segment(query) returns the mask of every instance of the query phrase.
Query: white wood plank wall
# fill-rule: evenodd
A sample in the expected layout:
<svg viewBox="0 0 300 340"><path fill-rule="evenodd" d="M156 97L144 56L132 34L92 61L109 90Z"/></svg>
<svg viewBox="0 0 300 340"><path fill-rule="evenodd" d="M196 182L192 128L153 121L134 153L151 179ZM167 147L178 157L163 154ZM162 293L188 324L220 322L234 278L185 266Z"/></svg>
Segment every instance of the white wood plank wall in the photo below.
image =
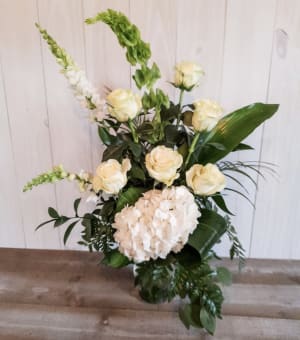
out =
<svg viewBox="0 0 300 340"><path fill-rule="evenodd" d="M252 257L300 259L300 201L299 197L300 147L298 130L300 125L300 2L295 0L72 0L0 0L0 243L0 247L63 248L61 241L62 231L45 228L38 232L34 232L35 225L47 218L47 206L52 205L67 215L72 209L72 201L79 195L71 183L40 187L28 194L21 193L24 183L38 173L51 168L53 164L63 163L67 169L78 171L83 168L92 172L99 161L102 149L94 128L88 121L87 114L80 108L70 92L66 80L58 73L58 67L34 26L34 22L40 22L87 72L90 79L104 96L104 85L111 87L133 87L131 80L131 70L126 61L124 54L110 30L104 25L84 26L83 19L108 8L120 10L130 17L139 27L145 40L151 42L153 58L159 65L164 78L159 84L175 100L178 93L166 82L172 80L173 65L180 60L192 60L201 64L207 73L200 87L185 99L208 97L219 101L227 112L256 101L278 103L282 106L276 117L257 130L248 140L255 147L255 151L236 154L233 159L269 161L278 164L279 180L268 176L267 181L255 177L258 184L258 190L246 184L250 193L250 197L256 204L255 210L243 199L233 196L228 200L230 207L237 215L234 220L248 255ZM80 229L67 247L75 248ZM226 254L224 245L219 252Z"/></svg>

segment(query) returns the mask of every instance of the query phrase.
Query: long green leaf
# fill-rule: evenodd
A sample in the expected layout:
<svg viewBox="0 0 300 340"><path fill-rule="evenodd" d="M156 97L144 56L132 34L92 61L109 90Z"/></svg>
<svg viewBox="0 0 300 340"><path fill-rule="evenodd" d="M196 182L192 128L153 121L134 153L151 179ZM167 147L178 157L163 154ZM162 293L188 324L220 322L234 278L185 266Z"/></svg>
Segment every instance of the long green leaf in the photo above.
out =
<svg viewBox="0 0 300 340"><path fill-rule="evenodd" d="M252 132L267 119L271 117L278 109L279 105L275 104L270 104L256 103L242 108L227 115L219 121L213 130L209 133L204 141L204 147L202 147L198 160L199 163L204 164L211 162L214 163L224 157L233 150ZM221 144L225 147L224 150L215 148L208 144L217 143Z"/></svg>
<svg viewBox="0 0 300 340"><path fill-rule="evenodd" d="M80 220L78 220L74 222L69 225L64 234L63 242L65 246L66 244L68 239L71 233L75 226L79 221Z"/></svg>
<svg viewBox="0 0 300 340"><path fill-rule="evenodd" d="M120 194L119 198L117 202L116 208L116 212L118 212L122 210L126 205L130 205L134 204L141 195L145 190L144 188L132 187L131 187L126 190L126 191L121 194Z"/></svg>
<svg viewBox="0 0 300 340"><path fill-rule="evenodd" d="M200 253L201 257L205 257L214 245L220 240L221 236L225 233L227 226L225 219L222 216L211 210L205 209L201 211L202 215L199 221L199 224L195 231L189 236L188 244L194 248Z"/></svg>

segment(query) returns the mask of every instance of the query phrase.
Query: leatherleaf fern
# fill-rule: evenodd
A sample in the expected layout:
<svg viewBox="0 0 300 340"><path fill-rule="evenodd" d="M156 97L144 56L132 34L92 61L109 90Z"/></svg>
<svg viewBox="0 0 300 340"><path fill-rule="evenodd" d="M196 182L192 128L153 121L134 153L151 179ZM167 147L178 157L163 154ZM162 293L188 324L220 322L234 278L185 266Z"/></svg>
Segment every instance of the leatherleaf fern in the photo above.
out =
<svg viewBox="0 0 300 340"><path fill-rule="evenodd" d="M178 296L183 299L187 297L190 302L179 308L179 316L187 328L191 326L196 327L204 327L209 333L213 334L215 329L216 322L216 318L221 318L221 309L224 298L219 284L231 284L231 274L226 268L209 266L209 262L213 257L212 253L203 259L187 245L180 254L171 254L165 259L154 260L136 265L135 274L136 272L135 282L140 288L140 294L143 299L151 303L160 303L166 301L171 301L174 297Z"/></svg>

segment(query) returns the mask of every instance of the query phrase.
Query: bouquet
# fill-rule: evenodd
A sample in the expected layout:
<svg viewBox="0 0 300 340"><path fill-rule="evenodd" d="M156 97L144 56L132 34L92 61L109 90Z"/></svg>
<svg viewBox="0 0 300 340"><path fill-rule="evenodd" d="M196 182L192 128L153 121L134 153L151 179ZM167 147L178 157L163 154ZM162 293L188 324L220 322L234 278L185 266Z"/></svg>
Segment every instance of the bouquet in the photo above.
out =
<svg viewBox="0 0 300 340"><path fill-rule="evenodd" d="M78 243L103 254L102 264L116 268L133 265L134 278L142 299L150 303L161 303L179 297L185 301L179 310L179 317L187 328L191 326L203 328L213 335L216 327L216 318L220 318L223 299L221 284L230 284L231 274L227 269L217 264L219 258L213 248L226 233L231 243L230 258L238 257L242 266L244 259L244 251L230 218L231 213L226 205L224 197L229 191L247 197L243 191L243 184L235 175L243 175L251 179L249 170L260 174L262 168L270 169L270 164L253 162L234 162L223 159L231 152L252 149L242 142L251 132L277 111L279 105L255 103L223 116L221 105L209 99L195 100L192 104L183 105L183 95L198 86L204 71L197 63L181 62L175 66L175 78L170 84L178 90L178 102L172 102L164 92L154 85L161 75L157 64L150 62L151 53L149 44L142 40L138 28L121 13L110 9L84 21L89 24L100 22L107 24L115 34L134 70L133 79L140 93L135 93L128 89L111 90L105 99L101 99L97 91L91 84L84 73L65 50L40 26L36 25L62 69L62 74L67 78L74 93L85 109L90 111L91 119L97 126L100 139L106 147L99 165L93 174L83 171L76 173L65 170L61 164L50 171L39 175L26 184L24 192L44 183L55 183L64 179L77 183L81 192L88 193L88 200L95 201L95 208L81 216L77 213L82 197L74 201L74 216L61 215L53 207L48 209L50 219L36 228L52 222L56 228L68 222L64 235L64 244L78 222L82 225L82 238ZM230 187L228 179L241 186L241 190Z"/></svg>

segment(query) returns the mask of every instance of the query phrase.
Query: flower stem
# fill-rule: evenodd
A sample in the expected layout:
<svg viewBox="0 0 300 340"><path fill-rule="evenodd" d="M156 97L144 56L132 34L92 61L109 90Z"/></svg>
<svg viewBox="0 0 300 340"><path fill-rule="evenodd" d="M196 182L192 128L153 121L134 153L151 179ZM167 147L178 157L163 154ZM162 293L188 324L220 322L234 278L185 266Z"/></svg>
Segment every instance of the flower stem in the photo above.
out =
<svg viewBox="0 0 300 340"><path fill-rule="evenodd" d="M137 135L135 127L131 119L129 119L128 122L129 127L131 131L133 139L135 143L138 143L139 141L138 135Z"/></svg>
<svg viewBox="0 0 300 340"><path fill-rule="evenodd" d="M195 149L195 148L200 136L200 132L196 132L196 133L194 137L191 145L189 149L189 151L187 157L185 161L185 167L187 166L190 160L190 158Z"/></svg>
<svg viewBox="0 0 300 340"><path fill-rule="evenodd" d="M177 118L177 122L176 126L178 127L180 122L181 111L183 98L184 90L182 89L180 90L179 103L179 110Z"/></svg>

